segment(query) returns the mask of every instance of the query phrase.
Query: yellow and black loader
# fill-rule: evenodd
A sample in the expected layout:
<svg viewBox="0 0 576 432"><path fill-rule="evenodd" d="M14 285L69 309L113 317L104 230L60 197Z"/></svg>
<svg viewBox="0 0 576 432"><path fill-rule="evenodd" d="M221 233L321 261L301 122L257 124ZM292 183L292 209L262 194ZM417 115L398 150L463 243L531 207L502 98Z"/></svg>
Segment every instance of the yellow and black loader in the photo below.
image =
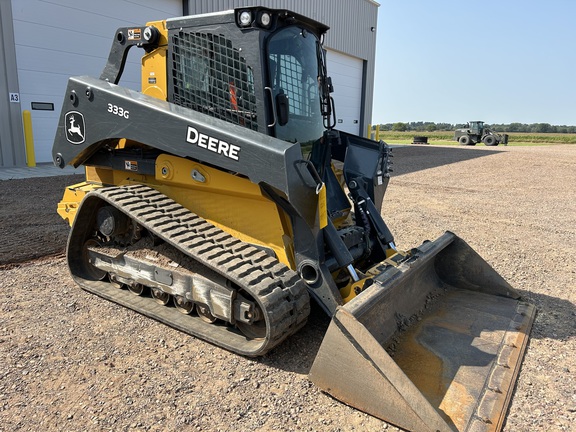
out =
<svg viewBox="0 0 576 432"><path fill-rule="evenodd" d="M57 212L72 226L67 246L67 260L73 279L84 289L246 357L263 355L306 324L312 298L332 319L309 376L323 390L348 404L401 427L416 431L492 431L501 429L527 342L536 309L519 299L519 294L461 239L450 232L410 250L400 251L380 212L390 173L390 146L336 130L331 81L327 74L321 40L328 27L291 11L252 7L211 14L184 17L117 29L106 66L100 77L70 77L53 150L54 163L60 167L85 165L86 181L67 187ZM118 85L129 48L143 48L141 92Z"/></svg>

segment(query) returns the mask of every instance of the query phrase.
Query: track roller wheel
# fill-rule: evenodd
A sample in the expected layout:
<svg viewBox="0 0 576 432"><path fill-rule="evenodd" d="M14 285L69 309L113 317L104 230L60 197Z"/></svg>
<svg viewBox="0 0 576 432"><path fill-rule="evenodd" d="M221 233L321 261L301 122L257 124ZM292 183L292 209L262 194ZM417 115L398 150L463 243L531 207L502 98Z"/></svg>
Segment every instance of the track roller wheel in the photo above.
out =
<svg viewBox="0 0 576 432"><path fill-rule="evenodd" d="M170 299L170 294L167 293L158 288L151 288L151 295L155 300L158 303L165 306L169 303Z"/></svg>
<svg viewBox="0 0 576 432"><path fill-rule="evenodd" d="M144 294L146 290L146 286L142 284L138 283L135 283L128 285L128 290L135 295L140 296Z"/></svg>
<svg viewBox="0 0 576 432"><path fill-rule="evenodd" d="M213 323L216 321L216 317L213 316L208 306L201 304L196 304L196 310L200 318L204 321L209 323Z"/></svg>
<svg viewBox="0 0 576 432"><path fill-rule="evenodd" d="M181 296L174 296L173 301L174 299L174 305L177 310L182 313L188 315L194 310L194 303Z"/></svg>
<svg viewBox="0 0 576 432"><path fill-rule="evenodd" d="M118 289L122 289L124 287L124 283L120 282L115 276L110 274L109 277L110 284L114 287Z"/></svg>

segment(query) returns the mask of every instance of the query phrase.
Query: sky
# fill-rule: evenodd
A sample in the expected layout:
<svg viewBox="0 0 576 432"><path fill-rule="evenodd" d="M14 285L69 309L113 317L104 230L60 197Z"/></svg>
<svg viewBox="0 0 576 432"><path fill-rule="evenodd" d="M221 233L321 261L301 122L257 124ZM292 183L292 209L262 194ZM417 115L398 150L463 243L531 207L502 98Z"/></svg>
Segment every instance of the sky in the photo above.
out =
<svg viewBox="0 0 576 432"><path fill-rule="evenodd" d="M380 5L378 15L374 100L372 119L373 124L418 121L464 123L471 120L482 120L490 124L527 123L548 123L554 125L576 125L576 0L376 0Z"/></svg>

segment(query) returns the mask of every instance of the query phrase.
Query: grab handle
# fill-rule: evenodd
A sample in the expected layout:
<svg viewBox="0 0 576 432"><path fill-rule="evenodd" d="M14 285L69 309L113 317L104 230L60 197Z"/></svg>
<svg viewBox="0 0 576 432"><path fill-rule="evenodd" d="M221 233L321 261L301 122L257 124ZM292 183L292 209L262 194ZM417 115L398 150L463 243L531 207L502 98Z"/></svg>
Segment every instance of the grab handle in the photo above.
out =
<svg viewBox="0 0 576 432"><path fill-rule="evenodd" d="M274 127L276 125L277 117L275 103L272 88L268 87L264 87L266 88L264 89L270 93L270 97L272 108L273 123L266 126L270 127Z"/></svg>

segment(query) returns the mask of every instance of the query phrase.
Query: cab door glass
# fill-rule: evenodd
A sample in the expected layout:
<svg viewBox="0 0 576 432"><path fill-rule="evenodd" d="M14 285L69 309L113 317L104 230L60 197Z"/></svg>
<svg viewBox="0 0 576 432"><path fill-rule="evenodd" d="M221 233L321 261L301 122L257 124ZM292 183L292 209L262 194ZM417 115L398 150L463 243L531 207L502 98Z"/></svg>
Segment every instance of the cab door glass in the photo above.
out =
<svg viewBox="0 0 576 432"><path fill-rule="evenodd" d="M268 45L268 76L273 98L275 118L275 137L292 142L299 142L304 146L308 146L321 137L324 131L322 115L320 109L320 98L318 81L319 73L318 57L319 47L319 42L315 35L303 29L296 27L289 27L279 31L270 38Z"/></svg>

